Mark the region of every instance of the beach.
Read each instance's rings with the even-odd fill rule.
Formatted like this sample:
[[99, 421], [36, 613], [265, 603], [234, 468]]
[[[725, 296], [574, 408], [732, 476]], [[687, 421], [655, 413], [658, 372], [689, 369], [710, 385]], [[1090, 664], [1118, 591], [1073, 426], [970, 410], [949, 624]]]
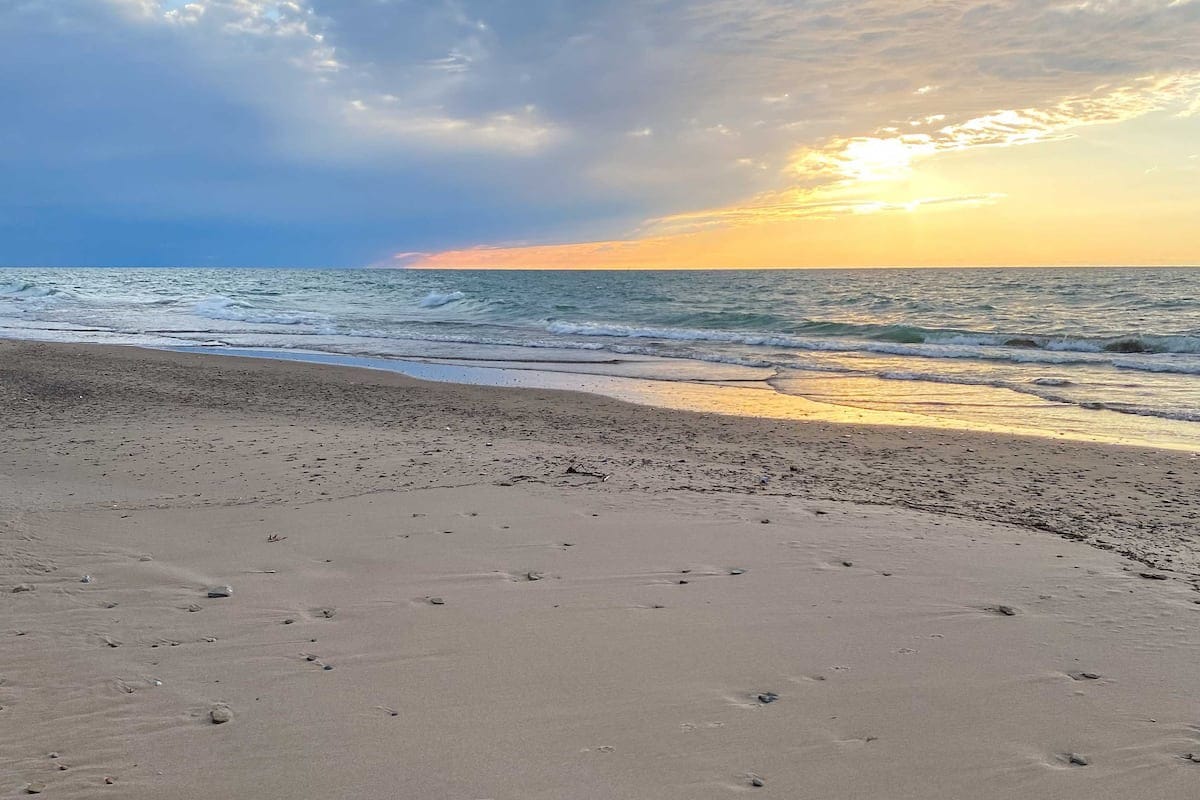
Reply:
[[1200, 661], [1200, 500], [1197, 453], [988, 432], [761, 418], [667, 410], [577, 392], [429, 383], [386, 371], [108, 346], [0, 341], [0, 797], [119, 798], [722, 798], [746, 792], [793, 798], [1190, 798], [1200, 777], [1200, 721], [1194, 696]]

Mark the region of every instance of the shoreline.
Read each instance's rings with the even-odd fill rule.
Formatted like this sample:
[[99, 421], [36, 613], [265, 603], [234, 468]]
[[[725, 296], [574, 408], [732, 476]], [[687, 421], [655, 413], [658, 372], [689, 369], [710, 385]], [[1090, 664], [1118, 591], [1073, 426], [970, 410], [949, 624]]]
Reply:
[[1040, 796], [1072, 800], [1192, 796], [1200, 748], [1191, 711], [1195, 674], [1200, 476], [1185, 452], [1002, 435], [669, 411], [576, 392], [444, 384], [358, 368], [115, 347], [0, 343], [0, 748], [9, 760], [0, 798], [22, 797], [27, 785], [45, 784], [47, 796], [154, 798], [377, 796], [505, 799], [738, 797], [743, 793], [906, 800]]
[[[445, 370], [523, 369], [522, 385], [559, 386], [562, 372], [588, 374], [569, 386], [637, 402], [679, 409], [789, 418], [827, 418], [1031, 434], [1200, 451], [1200, 409], [1193, 386], [1200, 371], [1200, 344], [1190, 303], [1173, 309], [1158, 296], [1168, 284], [1179, 297], [1196, 296], [1194, 281], [1181, 273], [1150, 273], [1140, 278], [1123, 270], [1040, 271], [1030, 281], [994, 276], [1007, 291], [991, 298], [982, 282], [956, 270], [877, 279], [821, 278], [819, 273], [740, 273], [738, 280], [654, 275], [598, 277], [587, 273], [390, 273], [330, 270], [326, 271], [182, 270], [143, 271], [136, 279], [117, 269], [88, 274], [18, 269], [0, 289], [0, 332], [34, 340], [183, 348], [219, 345], [281, 358], [308, 350], [339, 361], [377, 360], [431, 377], [429, 363], [442, 363]], [[753, 376], [764, 380], [763, 392], [715, 391], [714, 384]], [[483, 373], [456, 381], [508, 383], [512, 374]], [[1046, 302], [1067, 323], [1052, 324], [1037, 312]], [[1093, 285], [1096, 297], [1079, 296], [1078, 285]]]
[[[707, 362], [667, 357], [642, 357], [654, 363], [681, 362], [686, 374], [676, 378], [650, 378], [584, 369], [557, 369], [558, 364], [601, 367], [621, 361], [582, 358], [575, 361], [516, 360], [511, 358], [393, 357], [354, 355], [316, 350], [224, 347], [193, 346], [142, 347], [149, 350], [332, 365], [397, 373], [420, 380], [463, 385], [576, 391], [661, 409], [793, 421], [812, 421], [971, 432], [1176, 450], [1191, 453], [1200, 452], [1200, 424], [1154, 417], [1133, 417], [1108, 410], [1070, 411], [1074, 416], [1100, 413], [1115, 414], [1126, 428], [1107, 436], [1092, 429], [1060, 429], [1014, 422], [992, 423], [977, 419], [949, 417], [911, 411], [881, 410], [851, 403], [844, 398], [821, 399], [780, 391], [773, 383], [779, 373], [741, 378], [736, 366], [720, 365], [731, 372], [730, 377], [687, 377], [685, 367]], [[746, 366], [745, 374], [763, 370]]]
[[[897, 425], [874, 425], [866, 421], [740, 416], [642, 405], [569, 387], [513, 387], [424, 380], [395, 371], [269, 358], [232, 358], [223, 355], [110, 345], [26, 343], [0, 339], [0, 358], [15, 352], [52, 354], [68, 360], [99, 353], [116, 369], [139, 363], [163, 368], [165, 380], [205, 385], [207, 373], [221, 374], [226, 364], [230, 375], [301, 381], [311, 376], [344, 390], [349, 385], [382, 393], [401, 388], [420, 390], [423, 414], [440, 402], [459, 400], [515, 416], [515, 424], [527, 426], [525, 401], [581, 408], [573, 431], [591, 445], [597, 440], [586, 415], [644, 418], [684, 436], [699, 436], [693, 446], [675, 444], [675, 452], [707, 461], [715, 450], [743, 450], [730, 460], [731, 452], [721, 452], [706, 468], [705, 481], [683, 486], [708, 491], [825, 498], [954, 514], [983, 521], [1014, 524], [1111, 550], [1151, 567], [1177, 570], [1200, 590], [1200, 553], [1186, 553], [1200, 519], [1200, 483], [1200, 453], [1107, 442], [1089, 442], [1015, 433]], [[850, 458], [860, 479], [808, 469], [789, 462], [789, 449], [799, 462], [815, 463], [814, 457]], [[257, 412], [310, 413], [240, 385], [240, 401], [265, 403]], [[226, 408], [232, 401], [219, 395], [206, 398], [193, 388], [192, 404]], [[599, 453], [585, 449], [565, 455], [555, 447], [554, 461], [596, 460]], [[104, 373], [105, 388], [140, 402], [119, 385], [122, 374]], [[632, 449], [633, 436], [619, 441], [617, 450]], [[543, 440], [567, 433], [542, 428]], [[1128, 521], [1129, 507], [1139, 507], [1140, 519]], [[189, 371], [191, 362], [209, 367], [202, 372]], [[621, 482], [632, 488], [640, 486], [632, 476]], [[818, 445], [816, 454], [795, 450]], [[1046, 502], [1058, 495], [1062, 508]], [[660, 489], [661, 478], [644, 488]], [[929, 457], [920, 450], [942, 448]], [[539, 429], [526, 428], [536, 441]], [[607, 432], [620, 437], [619, 426]], [[917, 456], [905, 463], [906, 452]]]

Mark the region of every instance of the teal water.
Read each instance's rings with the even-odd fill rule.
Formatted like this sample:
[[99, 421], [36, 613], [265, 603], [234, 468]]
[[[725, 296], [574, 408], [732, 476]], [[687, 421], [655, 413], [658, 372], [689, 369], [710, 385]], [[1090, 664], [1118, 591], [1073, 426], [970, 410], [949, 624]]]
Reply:
[[0, 269], [0, 336], [51, 340], [322, 353], [409, 361], [490, 364], [652, 380], [717, 384], [757, 381], [777, 393], [873, 410], [900, 410], [951, 419], [999, 421], [1048, 414], [1045, 425], [1062, 427], [1064, 410], [1076, 411], [1070, 425], [1102, 432], [1127, 425], [1122, 416], [1176, 423], [1172, 437], [1200, 426], [1200, 269], [1073, 269], [863, 270], [683, 272], [528, 272], [340, 270]]

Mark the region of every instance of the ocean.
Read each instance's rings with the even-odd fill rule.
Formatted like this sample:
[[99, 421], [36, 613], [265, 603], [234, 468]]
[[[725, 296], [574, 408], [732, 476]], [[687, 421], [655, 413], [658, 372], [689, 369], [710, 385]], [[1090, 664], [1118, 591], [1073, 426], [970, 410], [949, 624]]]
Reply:
[[822, 418], [1018, 432], [1200, 449], [1200, 268], [926, 269], [580, 272], [227, 269], [17, 269], [0, 269], [0, 335], [10, 338], [118, 344], [329, 361], [396, 370], [431, 379], [593, 391], [639, 402], [689, 409], [781, 417]]

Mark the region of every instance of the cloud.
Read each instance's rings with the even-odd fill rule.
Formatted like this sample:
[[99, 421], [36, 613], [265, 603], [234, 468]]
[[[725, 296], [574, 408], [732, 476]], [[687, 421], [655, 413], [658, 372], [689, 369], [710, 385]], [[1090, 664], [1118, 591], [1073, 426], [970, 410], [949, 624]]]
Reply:
[[[363, 263], [393, 251], [430, 252], [495, 240], [612, 239], [679, 224], [741, 224], [755, 206], [772, 215], [859, 213], [876, 200], [810, 196], [850, 182], [887, 181], [944, 152], [1058, 140], [1082, 126], [1125, 120], [1160, 111], [1194, 115], [1200, 107], [1200, 3], [1177, 0], [673, 0], [572, 3], [555, 0], [19, 0], [0, 6], [0, 160], [9, 178], [0, 190], [0, 227], [14, 260], [42, 260], [49, 251], [67, 261], [184, 260]], [[53, 233], [67, 225], [91, 248]], [[953, 197], [990, 197], [985, 187]]]
[[900, 203], [846, 194], [870, 190], [870, 184], [907, 179], [917, 162], [940, 155], [984, 148], [1020, 146], [1073, 138], [1079, 128], [1131, 120], [1156, 111], [1183, 107], [1186, 115], [1200, 96], [1200, 72], [1162, 77], [1144, 76], [1118, 86], [1100, 86], [1091, 94], [1068, 97], [1043, 108], [1001, 110], [935, 128], [948, 117], [940, 113], [910, 122], [910, 127], [925, 127], [923, 131], [899, 133], [899, 128], [888, 126], [871, 135], [846, 138], [836, 137], [813, 147], [804, 147], [792, 156], [789, 172], [798, 184], [790, 190], [760, 194], [746, 202], [713, 209], [685, 212], [649, 220], [644, 230], [682, 232], [706, 227], [770, 223], [788, 219], [823, 218], [839, 215], [915, 210], [955, 205], [982, 206], [999, 202], [1005, 195], [995, 192], [946, 197], [917, 198]]

